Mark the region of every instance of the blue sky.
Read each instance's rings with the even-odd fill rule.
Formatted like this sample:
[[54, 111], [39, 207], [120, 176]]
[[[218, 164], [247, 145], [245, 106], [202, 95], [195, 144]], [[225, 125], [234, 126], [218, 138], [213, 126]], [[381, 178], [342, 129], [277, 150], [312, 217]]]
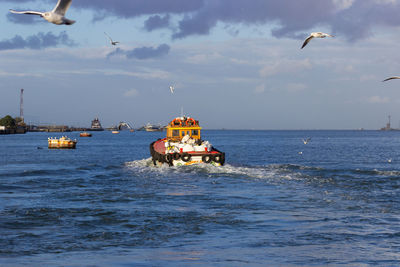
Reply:
[[[138, 127], [148, 122], [165, 124], [180, 113], [183, 106], [185, 114], [196, 117], [205, 128], [258, 129], [375, 129], [384, 126], [388, 114], [392, 115], [393, 126], [400, 127], [400, 84], [398, 80], [381, 83], [384, 78], [400, 74], [399, 34], [400, 30], [400, 0], [188, 0], [74, 0], [65, 17], [78, 21], [69, 27], [51, 24], [36, 16], [9, 14], [8, 9], [52, 10], [57, 0], [0, 0], [0, 115], [19, 116], [19, 89], [25, 88], [25, 121], [30, 122], [89, 126], [93, 117], [99, 117], [104, 127], [126, 121]], [[312, 40], [304, 49], [300, 49], [304, 39], [312, 31], [321, 31], [333, 34], [337, 37]], [[107, 41], [104, 31], [122, 43], [114, 48]], [[168, 92], [171, 84], [175, 85], [175, 95]]]

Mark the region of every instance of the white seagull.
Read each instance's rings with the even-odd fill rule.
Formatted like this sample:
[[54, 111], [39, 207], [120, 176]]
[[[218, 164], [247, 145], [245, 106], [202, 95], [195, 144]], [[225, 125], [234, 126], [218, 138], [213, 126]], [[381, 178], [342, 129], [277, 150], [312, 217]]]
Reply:
[[333, 37], [335, 36], [326, 33], [318, 32], [314, 32], [312, 33], [311, 33], [309, 37], [305, 40], [301, 48], [302, 49], [312, 40], [310, 39], [317, 38]]
[[390, 77], [382, 81], [383, 82], [394, 79], [400, 79], [400, 76], [392, 76], [394, 77]]
[[306, 144], [312, 139], [310, 138], [306, 138], [308, 139], [302, 139], [303, 143]]
[[10, 9], [10, 13], [21, 14], [38, 15], [40, 16], [49, 22], [59, 25], [65, 24], [68, 25], [75, 23], [75, 22], [76, 21], [65, 18], [65, 15], [67, 11], [71, 4], [72, 0], [58, 0], [57, 4], [53, 10], [51, 11], [46, 12], [30, 11], [17, 11]]
[[113, 41], [111, 37], [105, 32], [103, 33], [109, 38], [111, 45], [115, 45], [114, 46], [118, 44], [119, 43], [121, 43], [117, 41]]
[[171, 86], [169, 87], [172, 94], [174, 93], [174, 86]]

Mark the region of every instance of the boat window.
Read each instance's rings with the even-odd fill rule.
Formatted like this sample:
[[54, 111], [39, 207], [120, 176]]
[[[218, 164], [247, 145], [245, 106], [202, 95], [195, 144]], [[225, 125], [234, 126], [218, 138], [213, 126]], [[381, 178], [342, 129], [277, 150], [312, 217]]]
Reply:
[[199, 134], [198, 131], [199, 130], [192, 130], [192, 135], [196, 135], [197, 136]]
[[179, 130], [173, 130], [172, 132], [172, 136], [179, 136]]

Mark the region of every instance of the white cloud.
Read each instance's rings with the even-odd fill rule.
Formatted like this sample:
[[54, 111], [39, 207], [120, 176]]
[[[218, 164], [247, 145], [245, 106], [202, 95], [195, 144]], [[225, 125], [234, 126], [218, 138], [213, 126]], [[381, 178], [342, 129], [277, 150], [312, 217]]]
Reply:
[[39, 73], [33, 73], [15, 72], [8, 72], [1, 70], [0, 71], [0, 76], [13, 77], [38, 77], [40, 78], [45, 77], [45, 76]]
[[152, 79], [150, 80], [159, 79], [164, 80], [169, 78], [169, 73], [161, 70], [148, 68], [144, 68], [136, 72], [123, 70], [119, 69], [102, 69], [86, 69], [72, 70], [52, 71], [48, 71], [44, 74], [53, 73], [63, 74], [84, 75], [94, 75], [117, 76], [122, 76], [135, 77], [145, 79]]
[[374, 2], [377, 4], [390, 4], [394, 5], [398, 3], [398, 0], [375, 0]]
[[343, 71], [347, 73], [356, 71], [355, 70], [355, 69], [353, 65], [346, 65], [346, 66], [342, 68], [342, 72]]
[[341, 11], [347, 9], [351, 7], [355, 1], [356, 0], [333, 0], [333, 4], [334, 4], [337, 10], [337, 11]]
[[360, 78], [359, 78], [361, 82], [368, 81], [376, 81], [378, 80], [376, 76], [372, 74], [367, 74], [369, 75], [361, 75]]
[[263, 84], [256, 86], [256, 87], [254, 91], [257, 95], [258, 94], [265, 92], [265, 84]]
[[309, 59], [300, 60], [282, 59], [278, 59], [277, 61], [264, 66], [259, 72], [261, 77], [267, 77], [282, 73], [292, 73], [302, 71], [305, 69], [310, 69], [312, 65]]
[[290, 92], [299, 92], [303, 91], [308, 87], [304, 84], [300, 83], [289, 83], [287, 86], [287, 90]]
[[211, 53], [198, 54], [190, 56], [185, 60], [185, 62], [193, 64], [199, 64], [206, 63], [208, 62], [217, 60], [222, 58], [222, 57], [219, 53], [215, 52]]
[[389, 103], [390, 101], [391, 100], [387, 97], [376, 96], [372, 96], [367, 99], [368, 104], [369, 103], [376, 104], [380, 104]]
[[138, 95], [139, 93], [140, 92], [136, 89], [132, 89], [127, 91], [124, 93], [125, 98], [126, 97], [134, 97]]

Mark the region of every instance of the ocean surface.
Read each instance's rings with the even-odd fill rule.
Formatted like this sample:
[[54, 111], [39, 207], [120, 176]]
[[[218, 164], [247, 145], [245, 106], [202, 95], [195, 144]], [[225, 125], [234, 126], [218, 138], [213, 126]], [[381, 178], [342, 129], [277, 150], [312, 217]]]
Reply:
[[[226, 165], [222, 167], [203, 165], [184, 167], [153, 167], [150, 159], [149, 144], [166, 133], [124, 132], [115, 135], [110, 132], [94, 132], [92, 138], [80, 138], [77, 132], [66, 134], [70, 137], [78, 139], [77, 149], [73, 150], [47, 150], [47, 137], [63, 135], [56, 133], [28, 133], [24, 135], [0, 135], [0, 266], [7, 266], [400, 266], [400, 132], [370, 131], [255, 131], [203, 130], [203, 139], [208, 140], [219, 150], [226, 152]], [[307, 145], [301, 141], [306, 137], [312, 137]]]

